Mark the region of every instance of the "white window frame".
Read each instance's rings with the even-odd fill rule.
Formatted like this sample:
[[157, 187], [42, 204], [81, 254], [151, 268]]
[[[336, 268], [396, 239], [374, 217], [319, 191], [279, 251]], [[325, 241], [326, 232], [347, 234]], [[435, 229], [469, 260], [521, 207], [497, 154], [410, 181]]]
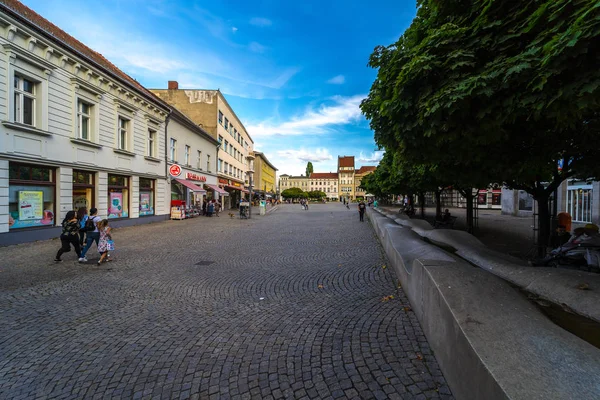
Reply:
[[[14, 94], [13, 99], [13, 116], [14, 122], [33, 127], [36, 127], [37, 115], [37, 99], [36, 95], [38, 91], [39, 82], [21, 74], [15, 74], [12, 81]], [[24, 108], [25, 100], [31, 100], [31, 123], [25, 122], [25, 106]], [[31, 87], [31, 92], [24, 90], [25, 82], [29, 83]]]
[[[94, 141], [93, 128], [93, 116], [95, 105], [84, 99], [77, 97], [77, 138], [83, 140], [90, 141]], [[82, 127], [84, 126], [84, 122], [87, 122], [87, 138], [83, 137]], [[83, 104], [88, 107], [88, 111], [86, 114], [82, 109]]]
[[202, 170], [202, 151], [198, 150], [197, 153], [197, 165], [196, 167], [200, 170]]
[[169, 157], [170, 157], [169, 161], [176, 163], [177, 161], [177, 139], [173, 138], [170, 138], [169, 147]]
[[190, 166], [190, 162], [189, 164], [190, 158], [190, 152], [191, 148], [189, 145], [185, 145], [184, 150], [184, 163], [186, 166]]
[[210, 165], [210, 156], [211, 158], [210, 154], [208, 154], [206, 155], [207, 159], [207, 172], [211, 172]]
[[[567, 189], [566, 211], [571, 215], [573, 222], [586, 223], [591, 223], [593, 219], [593, 198], [594, 194], [593, 189], [593, 185], [589, 184], [573, 183], [575, 184], [568, 184]], [[583, 200], [587, 198], [587, 202]], [[581, 208], [579, 202], [581, 201]]]
[[157, 130], [149, 128], [148, 127], [147, 134], [147, 148], [146, 152], [148, 157], [156, 158], [157, 154], [156, 150], [157, 146]]
[[[118, 115], [117, 122], [117, 149], [130, 152], [131, 150], [132, 130], [133, 126], [132, 119], [123, 115]], [[123, 128], [123, 121], [125, 124]]]
[[[42, 58], [30, 53], [26, 50], [12, 43], [6, 43], [2, 45], [8, 64], [8, 68], [6, 72], [7, 82], [7, 90], [5, 103], [7, 107], [5, 115], [7, 119], [1, 122], [5, 125], [12, 128], [26, 131], [31, 133], [43, 135], [52, 135], [48, 130], [48, 79], [53, 70], [57, 68], [55, 65]], [[15, 120], [15, 96], [14, 79], [15, 75], [35, 83], [35, 102], [34, 125], [23, 124]]]

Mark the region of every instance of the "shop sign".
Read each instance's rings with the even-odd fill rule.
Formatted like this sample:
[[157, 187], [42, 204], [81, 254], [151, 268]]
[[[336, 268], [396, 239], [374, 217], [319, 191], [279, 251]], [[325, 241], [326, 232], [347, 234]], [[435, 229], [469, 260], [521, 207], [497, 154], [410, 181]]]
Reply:
[[237, 182], [232, 182], [231, 185], [237, 187], [241, 187], [241, 184]]
[[176, 177], [180, 176], [182, 171], [180, 166], [176, 164], [172, 164], [169, 169], [169, 173], [173, 176]]
[[228, 185], [229, 183], [230, 182], [226, 179], [219, 178], [218, 181], [219, 183]]
[[198, 175], [194, 173], [188, 172], [186, 174], [186, 179], [203, 182], [206, 182], [207, 178], [204, 176]]
[[43, 217], [43, 191], [19, 191], [19, 220], [41, 220]]

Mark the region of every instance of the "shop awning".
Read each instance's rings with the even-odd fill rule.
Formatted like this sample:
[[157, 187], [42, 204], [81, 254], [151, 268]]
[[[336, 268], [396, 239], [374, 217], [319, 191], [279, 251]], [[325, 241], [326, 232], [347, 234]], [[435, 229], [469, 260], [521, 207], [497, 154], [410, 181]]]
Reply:
[[191, 182], [184, 179], [179, 179], [175, 178], [175, 180], [188, 188], [194, 192], [198, 192], [205, 193], [207, 192], [202, 188], [198, 186]]
[[230, 185], [226, 185], [226, 187], [232, 189], [241, 191], [245, 193], [247, 193], [247, 191], [241, 187]]
[[217, 185], [208, 184], [204, 184], [221, 195], [226, 196], [230, 195], [229, 194], [228, 192], [221, 188]]

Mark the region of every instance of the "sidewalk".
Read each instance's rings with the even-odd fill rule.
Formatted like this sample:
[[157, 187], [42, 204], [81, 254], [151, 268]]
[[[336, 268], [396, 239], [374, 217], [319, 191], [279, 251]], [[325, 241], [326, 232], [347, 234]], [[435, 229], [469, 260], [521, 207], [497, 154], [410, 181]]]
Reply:
[[[491, 249], [523, 259], [527, 259], [535, 254], [534, 237], [534, 233], [533, 229], [534, 221], [532, 217], [518, 217], [510, 215], [502, 215], [501, 210], [485, 209], [478, 209], [478, 226], [475, 231], [474, 236]], [[455, 229], [460, 230], [466, 230], [466, 208], [449, 208], [451, 215], [458, 217], [455, 225]], [[425, 219], [432, 223], [435, 216], [435, 208], [425, 208]], [[400, 206], [383, 206], [379, 208], [397, 212], [400, 210]], [[417, 209], [415, 218], [420, 218], [420, 209]]]

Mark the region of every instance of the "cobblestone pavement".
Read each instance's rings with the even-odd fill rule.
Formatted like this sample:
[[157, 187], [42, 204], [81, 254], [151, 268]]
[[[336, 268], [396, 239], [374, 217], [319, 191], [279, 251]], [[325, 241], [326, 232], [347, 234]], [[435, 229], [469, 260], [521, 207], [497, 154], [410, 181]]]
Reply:
[[248, 220], [230, 219], [226, 212], [219, 218], [199, 218], [117, 229], [114, 233], [116, 260], [98, 267], [93, 249], [87, 266], [77, 263], [73, 252], [64, 255], [61, 265], [51, 262], [60, 244], [58, 240], [0, 248], [0, 399], [64, 398], [233, 399], [329, 399], [334, 398], [395, 399], [453, 398], [405, 295], [400, 289], [368, 222], [359, 223], [358, 213], [339, 204], [313, 205], [308, 212], [296, 205], [282, 205], [269, 214]]

